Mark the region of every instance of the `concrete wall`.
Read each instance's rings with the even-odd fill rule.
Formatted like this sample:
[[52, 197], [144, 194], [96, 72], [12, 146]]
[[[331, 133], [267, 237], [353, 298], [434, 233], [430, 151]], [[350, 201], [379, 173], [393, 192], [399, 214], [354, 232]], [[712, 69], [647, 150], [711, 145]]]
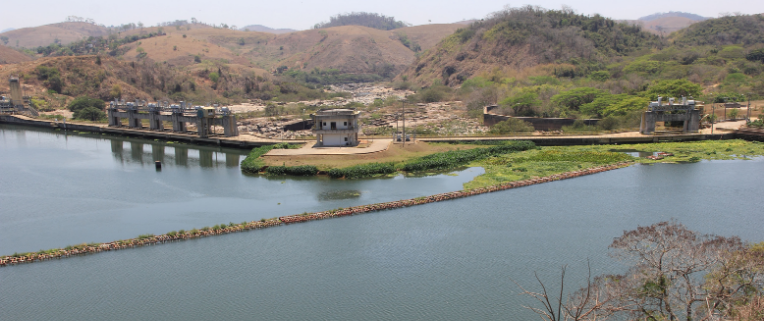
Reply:
[[[484, 109], [483, 120], [483, 124], [490, 127], [500, 122], [505, 121], [511, 118], [515, 118], [520, 119], [529, 123], [538, 131], [546, 131], [561, 130], [563, 126], [571, 126], [577, 119], [559, 118], [545, 118], [523, 117], [514, 117], [494, 114], [490, 112], [498, 106], [489, 106]], [[598, 123], [599, 119], [586, 119], [582, 121], [587, 125], [595, 126]]]

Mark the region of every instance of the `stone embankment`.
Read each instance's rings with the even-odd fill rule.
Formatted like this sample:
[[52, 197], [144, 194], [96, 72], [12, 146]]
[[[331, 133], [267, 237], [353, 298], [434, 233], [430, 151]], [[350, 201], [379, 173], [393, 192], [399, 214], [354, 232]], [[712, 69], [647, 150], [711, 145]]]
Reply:
[[307, 221], [338, 217], [406, 207], [449, 200], [527, 186], [554, 181], [584, 176], [630, 166], [630, 161], [587, 169], [520, 181], [508, 182], [493, 186], [462, 191], [450, 192], [404, 200], [351, 207], [319, 212], [285, 216], [264, 220], [225, 226], [219, 226], [197, 230], [174, 232], [161, 235], [150, 235], [132, 239], [103, 243], [90, 244], [51, 250], [39, 253], [0, 257], [0, 266], [37, 262], [53, 259], [58, 259], [101, 252], [161, 244], [198, 238], [232, 233]]

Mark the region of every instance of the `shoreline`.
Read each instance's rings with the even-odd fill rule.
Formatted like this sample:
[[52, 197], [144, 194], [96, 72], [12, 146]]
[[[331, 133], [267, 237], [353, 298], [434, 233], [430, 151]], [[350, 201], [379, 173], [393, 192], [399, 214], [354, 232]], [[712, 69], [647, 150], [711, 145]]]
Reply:
[[38, 252], [15, 256], [6, 255], [0, 257], [0, 267], [58, 259], [107, 251], [117, 250], [169, 243], [199, 238], [253, 230], [296, 223], [375, 212], [450, 200], [539, 184], [594, 174], [631, 166], [635, 162], [620, 162], [617, 163], [543, 177], [504, 183], [487, 187], [459, 191], [449, 192], [403, 200], [350, 207], [318, 212], [290, 215], [257, 221], [245, 222], [222, 227], [218, 226], [201, 230], [193, 229], [189, 231], [170, 232], [162, 235], [142, 235], [138, 237], [124, 240], [100, 243], [83, 244], [64, 248], [49, 249], [42, 254]]

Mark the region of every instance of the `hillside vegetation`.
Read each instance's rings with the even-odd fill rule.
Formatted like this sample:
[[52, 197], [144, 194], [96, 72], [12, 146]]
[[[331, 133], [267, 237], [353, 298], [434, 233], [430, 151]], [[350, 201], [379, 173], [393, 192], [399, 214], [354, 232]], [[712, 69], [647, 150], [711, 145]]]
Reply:
[[[133, 62], [122, 61], [108, 56], [77, 56], [67, 57], [44, 58], [29, 62], [8, 66], [0, 70], [0, 78], [6, 79], [12, 75], [18, 75], [24, 87], [24, 94], [37, 97], [42, 105], [54, 107], [61, 107], [74, 97], [87, 96], [107, 101], [119, 98], [128, 100], [139, 99], [155, 100], [192, 101], [199, 103], [216, 102], [228, 103], [253, 98], [266, 100], [275, 99], [287, 101], [325, 98], [329, 95], [319, 88], [311, 88], [267, 74], [210, 62], [201, 63], [192, 68], [179, 68], [147, 61]], [[7, 82], [0, 82], [0, 91], [9, 91]]]
[[409, 26], [407, 23], [395, 20], [395, 18], [391, 16], [389, 17], [375, 13], [361, 12], [354, 12], [346, 14], [340, 14], [330, 17], [329, 21], [315, 24], [313, 29], [318, 29], [351, 25], [363, 26], [383, 30], [391, 30]]
[[[439, 101], [453, 99], [465, 101], [471, 116], [480, 117], [484, 105], [499, 104], [498, 113], [518, 116], [590, 118], [604, 118], [599, 129], [636, 128], [639, 124], [639, 113], [657, 96], [690, 96], [708, 102], [742, 101], [748, 98], [757, 99], [764, 96], [764, 42], [761, 38], [764, 22], [761, 16], [731, 16], [699, 22], [667, 39], [641, 31], [639, 27], [622, 24], [598, 16], [588, 17], [568, 11], [546, 10], [532, 7], [510, 9], [493, 14], [484, 20], [461, 29], [418, 57], [417, 61], [396, 79], [396, 86], [418, 88], [417, 94], [408, 98], [417, 101]], [[587, 131], [595, 129], [580, 123], [566, 131]]]
[[639, 27], [616, 22], [600, 16], [589, 17], [566, 10], [559, 11], [527, 6], [522, 8], [512, 8], [492, 14], [482, 21], [478, 21], [446, 38], [436, 47], [419, 57], [414, 65], [408, 68], [403, 75], [420, 85], [431, 83], [432, 79], [437, 78], [447, 85], [457, 85], [474, 75], [484, 72], [489, 72], [496, 68], [521, 69], [549, 63], [567, 63], [574, 66], [559, 73], [563, 76], [570, 73], [581, 74], [600, 68], [613, 56], [623, 56], [661, 47], [662, 43], [658, 37], [642, 31]]

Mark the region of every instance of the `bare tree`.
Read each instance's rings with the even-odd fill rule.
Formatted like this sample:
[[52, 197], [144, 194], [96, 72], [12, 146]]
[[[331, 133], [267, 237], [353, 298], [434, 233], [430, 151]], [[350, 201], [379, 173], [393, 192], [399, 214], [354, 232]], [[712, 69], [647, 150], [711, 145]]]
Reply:
[[587, 286], [570, 295], [563, 304], [564, 285], [566, 266], [561, 267], [560, 294], [555, 298], [550, 296], [545, 285], [534, 272], [534, 274], [541, 288], [541, 292], [529, 291], [515, 282], [522, 291], [522, 294], [530, 296], [542, 304], [542, 308], [523, 306], [539, 315], [544, 320], [553, 321], [606, 320], [618, 312], [631, 310], [632, 306], [619, 300], [623, 288], [621, 281], [623, 277], [610, 275], [598, 277], [592, 280], [590, 266], [587, 262], [588, 271]]
[[609, 247], [614, 250], [610, 255], [633, 265], [626, 277], [632, 287], [623, 293], [622, 300], [636, 306], [635, 311], [652, 320], [664, 320], [693, 319], [694, 312], [702, 312], [701, 303], [707, 302], [708, 294], [704, 287], [703, 275], [722, 262], [726, 253], [742, 250], [744, 246], [738, 237], [729, 238], [708, 234], [700, 234], [689, 230], [684, 226], [673, 221], [658, 223], [631, 231], [625, 231], [621, 237], [616, 238]]

